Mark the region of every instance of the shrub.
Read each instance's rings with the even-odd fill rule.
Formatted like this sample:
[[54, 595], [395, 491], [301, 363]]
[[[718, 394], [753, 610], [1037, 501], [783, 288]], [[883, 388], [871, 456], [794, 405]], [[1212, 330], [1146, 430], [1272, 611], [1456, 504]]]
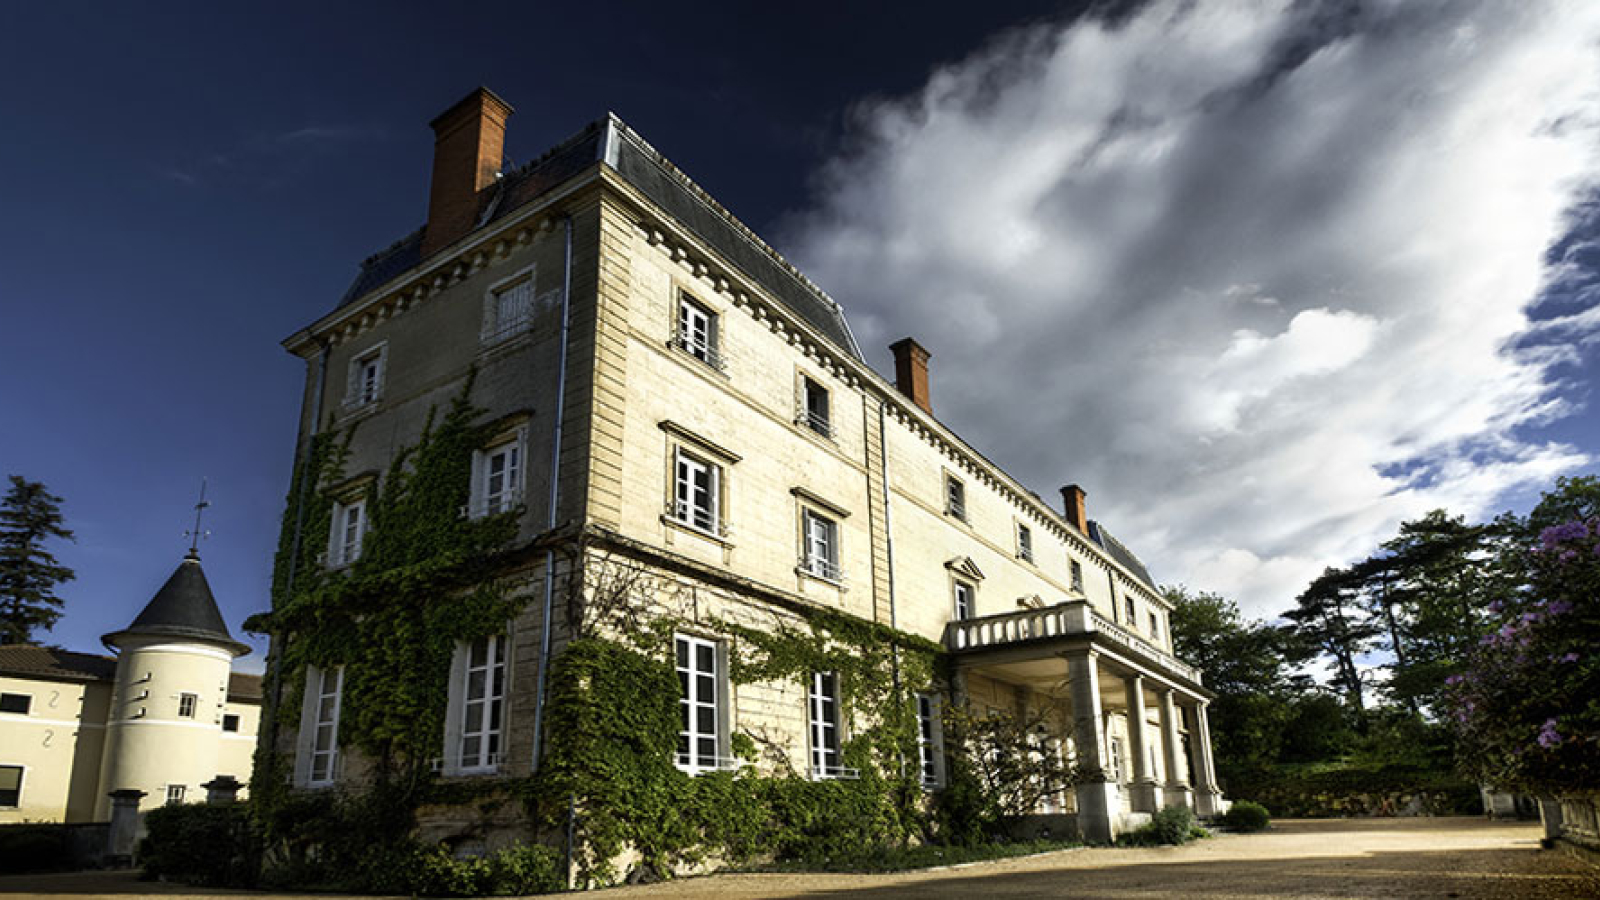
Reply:
[[73, 868], [73, 856], [69, 833], [65, 826], [41, 824], [0, 825], [0, 872], [11, 873], [64, 870]]
[[146, 814], [147, 837], [141, 842], [138, 853], [146, 876], [205, 886], [245, 887], [254, 885], [260, 862], [260, 844], [251, 819], [248, 804], [212, 805], [189, 804], [158, 807]]
[[1204, 829], [1197, 826], [1192, 811], [1185, 806], [1169, 806], [1154, 814], [1151, 822], [1119, 838], [1117, 844], [1124, 846], [1178, 845], [1207, 834]]
[[1249, 801], [1234, 801], [1230, 809], [1220, 818], [1223, 825], [1236, 831], [1245, 832], [1259, 831], [1268, 827], [1270, 820], [1268, 810], [1260, 804]]
[[565, 883], [559, 872], [559, 854], [552, 848], [536, 844], [519, 844], [482, 857], [455, 859], [444, 845], [427, 846], [415, 845], [400, 865], [403, 872], [401, 890], [423, 896], [456, 896], [523, 895], [563, 890]]

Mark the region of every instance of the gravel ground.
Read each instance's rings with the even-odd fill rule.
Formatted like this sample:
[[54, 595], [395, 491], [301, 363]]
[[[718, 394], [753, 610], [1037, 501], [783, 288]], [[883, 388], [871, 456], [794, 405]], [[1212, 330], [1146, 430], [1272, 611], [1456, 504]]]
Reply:
[[[1306, 820], [1277, 822], [1270, 831], [1253, 835], [1224, 835], [1177, 849], [1088, 849], [891, 875], [796, 874], [732, 874], [605, 890], [582, 895], [597, 900], [632, 900], [636, 898], [714, 898], [718, 900], [764, 900], [768, 898], [836, 898], [858, 900], [895, 897], [938, 898], [1105, 898], [1193, 897], [1199, 900], [1258, 900], [1266, 898], [1494, 898], [1498, 900], [1600, 898], [1600, 870], [1563, 853], [1538, 850], [1538, 825], [1493, 823], [1473, 818], [1451, 819]], [[222, 896], [289, 897], [249, 892], [205, 892], [180, 886], [137, 882], [131, 873], [81, 873], [66, 875], [0, 877], [0, 896]]]

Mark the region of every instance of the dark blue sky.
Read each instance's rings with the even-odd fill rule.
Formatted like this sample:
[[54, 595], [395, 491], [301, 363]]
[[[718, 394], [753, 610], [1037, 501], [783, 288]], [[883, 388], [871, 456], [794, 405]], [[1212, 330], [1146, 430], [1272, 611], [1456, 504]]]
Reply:
[[[786, 9], [755, 4], [382, 4], [362, 10], [295, 4], [237, 10], [226, 4], [115, 4], [53, 9], [42, 3], [0, 7], [0, 123], [0, 472], [42, 481], [61, 496], [78, 542], [57, 548], [79, 579], [64, 586], [67, 616], [46, 639], [77, 650], [96, 649], [99, 635], [125, 625], [180, 561], [201, 475], [211, 479], [204, 564], [231, 627], [266, 606], [268, 575], [290, 469], [303, 370], [277, 342], [333, 307], [366, 256], [422, 224], [432, 147], [428, 121], [477, 84], [488, 85], [516, 107], [506, 149], [513, 162], [529, 159], [609, 109], [616, 112], [746, 222], [772, 239], [785, 214], [806, 207], [819, 166], [849, 150], [851, 108], [862, 101], [917, 92], [937, 67], [963, 59], [1005, 29], [1071, 14], [1058, 3], [1020, 2], [953, 6], [811, 3]], [[1551, 437], [1600, 449], [1592, 416], [1553, 424]], [[1597, 365], [1591, 350], [1573, 370], [1568, 396], [1583, 398]]]

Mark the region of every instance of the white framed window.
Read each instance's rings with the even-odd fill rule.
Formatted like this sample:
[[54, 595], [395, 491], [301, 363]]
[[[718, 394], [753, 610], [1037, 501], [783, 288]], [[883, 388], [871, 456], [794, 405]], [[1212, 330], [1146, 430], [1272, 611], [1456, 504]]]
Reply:
[[165, 802], [170, 805], [183, 804], [186, 793], [186, 786], [181, 784], [167, 785]]
[[387, 343], [382, 342], [353, 357], [349, 365], [347, 391], [344, 404], [347, 409], [359, 409], [375, 404], [381, 399], [386, 371]]
[[1071, 589], [1082, 596], [1084, 590], [1084, 582], [1083, 569], [1081, 563], [1073, 558], [1070, 562]]
[[945, 513], [963, 521], [967, 520], [966, 500], [964, 483], [953, 475], [945, 474]]
[[842, 767], [840, 751], [842, 724], [842, 714], [839, 698], [838, 675], [834, 672], [819, 672], [812, 675], [808, 693], [808, 711], [811, 765], [811, 774], [814, 779], [843, 778], [859, 777], [857, 772]]
[[939, 719], [939, 700], [934, 694], [920, 693], [915, 696], [916, 705], [919, 776], [924, 787], [934, 788], [942, 785], [942, 731]]
[[1133, 595], [1129, 594], [1124, 594], [1124, 608], [1125, 616], [1124, 623], [1130, 628], [1137, 628], [1137, 616], [1136, 601]]
[[680, 731], [674, 765], [691, 774], [737, 767], [737, 762], [728, 758], [728, 705], [724, 648], [720, 643], [693, 635], [677, 634], [674, 639], [675, 662], [680, 688]]
[[496, 771], [502, 757], [505, 728], [505, 710], [507, 639], [499, 634], [461, 643], [458, 648], [461, 677], [454, 693], [457, 697], [455, 718], [458, 725], [454, 750], [447, 760], [447, 767], [451, 772], [466, 774]]
[[961, 579], [954, 579], [953, 584], [953, 595], [954, 613], [956, 620], [966, 620], [974, 617], [975, 611], [975, 586], [971, 583]]
[[338, 772], [338, 730], [341, 711], [344, 666], [326, 669], [307, 668], [306, 700], [310, 715], [309, 755], [306, 783], [313, 786], [333, 784]]
[[361, 497], [334, 504], [332, 530], [328, 555], [329, 564], [336, 568], [351, 564], [360, 558], [365, 533], [368, 529], [367, 505], [365, 497]]
[[1109, 742], [1110, 766], [1110, 773], [1116, 782], [1124, 783], [1128, 780], [1124, 768], [1125, 755], [1122, 740], [1118, 737], [1112, 737]]
[[475, 453], [473, 461], [471, 514], [475, 517], [499, 514], [514, 509], [523, 499], [527, 428], [522, 425], [499, 441]]
[[839, 563], [839, 530], [836, 520], [810, 509], [802, 511], [802, 519], [805, 545], [802, 566], [807, 573], [829, 581], [840, 582], [844, 576]]
[[1148, 614], [1149, 626], [1149, 633], [1153, 639], [1159, 641], [1160, 637], [1160, 620], [1158, 614], [1153, 611]]
[[9, 713], [23, 715], [29, 714], [31, 707], [31, 695], [18, 693], [0, 693], [0, 713]]
[[178, 708], [178, 716], [182, 718], [194, 718], [195, 716], [198, 703], [198, 694], [190, 693], [185, 692], [180, 694]]
[[725, 370], [725, 364], [719, 350], [719, 316], [684, 292], [679, 299], [677, 328], [674, 335], [674, 345], [692, 357], [720, 371]]
[[675, 451], [674, 472], [674, 494], [670, 512], [672, 518], [679, 523], [710, 534], [721, 536], [724, 532], [721, 511], [722, 467], [679, 446]]
[[485, 295], [481, 342], [486, 345], [500, 342], [528, 330], [532, 322], [535, 305], [535, 269], [530, 267], [490, 286]]
[[20, 799], [23, 783], [24, 767], [20, 765], [0, 765], [0, 808], [16, 808], [20, 806]]
[[1031, 529], [1026, 524], [1018, 523], [1017, 528], [1017, 554], [1019, 558], [1030, 563], [1034, 561], [1034, 553]]
[[830, 397], [828, 390], [818, 382], [807, 376], [802, 375], [799, 422], [823, 437], [833, 437]]

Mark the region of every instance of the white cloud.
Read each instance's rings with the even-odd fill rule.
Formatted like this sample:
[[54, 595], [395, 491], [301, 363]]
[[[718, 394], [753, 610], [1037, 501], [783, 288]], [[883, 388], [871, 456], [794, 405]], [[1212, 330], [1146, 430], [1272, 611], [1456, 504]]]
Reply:
[[943, 419], [1040, 491], [1073, 480], [1089, 488], [1091, 512], [1129, 542], [1164, 580], [1232, 593], [1257, 615], [1281, 610], [1320, 568], [1365, 554], [1401, 520], [1440, 505], [1471, 516], [1491, 512], [1501, 495], [1589, 461], [1576, 447], [1529, 442], [1517, 428], [1571, 412], [1553, 371], [1600, 323], [1583, 305], [1536, 329], [1526, 311], [1553, 279], [1570, 278], [1584, 243], [1549, 264], [1544, 255], [1570, 225], [1568, 214], [1600, 175], [1600, 6], [1591, 3], [1391, 2], [1360, 6], [1167, 0], [1112, 24], [1092, 18], [1014, 33], [933, 74], [920, 94], [860, 106], [854, 151], [825, 168], [814, 207], [787, 223], [790, 255], [846, 305], [863, 346], [877, 348], [912, 333], [933, 352], [933, 404]]

